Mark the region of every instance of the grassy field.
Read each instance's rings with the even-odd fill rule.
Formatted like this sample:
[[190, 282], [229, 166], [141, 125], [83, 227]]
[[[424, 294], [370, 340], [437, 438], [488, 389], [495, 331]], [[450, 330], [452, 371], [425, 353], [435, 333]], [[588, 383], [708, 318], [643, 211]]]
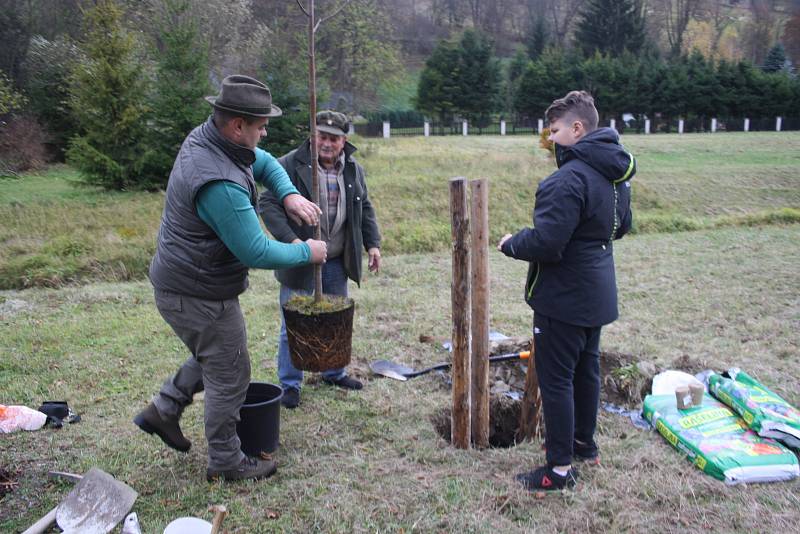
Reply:
[[[84, 421], [61, 429], [0, 436], [0, 467], [13, 472], [19, 486], [0, 501], [0, 532], [20, 532], [66, 495], [70, 485], [46, 480], [48, 469], [83, 472], [96, 465], [132, 485], [140, 494], [135, 506], [146, 533], [159, 533], [170, 520], [183, 514], [211, 518], [206, 506], [223, 502], [232, 512], [225, 525], [232, 532], [486, 532], [647, 531], [789, 532], [796, 528], [800, 482], [728, 487], [695, 469], [655, 433], [636, 429], [626, 418], [601, 412], [599, 430], [603, 467], [582, 469], [578, 490], [539, 499], [520, 490], [512, 475], [543, 461], [540, 442], [484, 451], [456, 451], [437, 435], [428, 418], [450, 403], [450, 392], [434, 374], [403, 383], [369, 376], [368, 362], [384, 357], [417, 367], [446, 360], [446, 352], [418, 341], [420, 335], [449, 336], [450, 264], [447, 247], [433, 240], [435, 253], [386, 253], [385, 268], [352, 292], [357, 302], [352, 373], [367, 380], [364, 391], [346, 394], [309, 377], [300, 409], [282, 412], [278, 475], [263, 482], [206, 484], [201, 400], [188, 409], [181, 424], [194, 445], [187, 455], [174, 452], [133, 426], [131, 419], [187, 354], [154, 308], [149, 283], [142, 281], [0, 291], [0, 403], [36, 406], [44, 400], [66, 399]], [[742, 367], [797, 406], [800, 402], [800, 301], [797, 266], [800, 261], [800, 225], [759, 215], [757, 226], [748, 226], [747, 216], [800, 205], [800, 135], [632, 136], [624, 141], [641, 159], [637, 187], [639, 207], [650, 216], [697, 221], [698, 232], [642, 233], [622, 239], [616, 249], [622, 318], [604, 330], [603, 350], [623, 352], [663, 367]], [[492, 234], [498, 235], [528, 223], [533, 183], [548, 172], [547, 161], [520, 138], [453, 139], [361, 141], [375, 199], [389, 241], [428, 219], [446, 220], [446, 178], [459, 174], [492, 177]], [[20, 210], [0, 219], [5, 240], [23, 230], [26, 207], [34, 207], [44, 220], [25, 219], [43, 236], [66, 226], [89, 237], [119, 232], [114, 224], [155, 232], [160, 206], [159, 195], [107, 194], [66, 187], [60, 177], [70, 171], [60, 168], [51, 175], [0, 184], [2, 210]], [[253, 272], [250, 289], [242, 296], [255, 380], [275, 381], [278, 285], [269, 272]], [[525, 265], [491, 253], [492, 328], [517, 337], [529, 335], [531, 312], [521, 299]], [[411, 159], [411, 149], [430, 141], [430, 148]]]
[[[162, 193], [111, 193], [73, 186], [79, 177], [70, 168], [58, 167], [42, 175], [0, 182], [0, 290], [38, 286], [53, 287], [89, 281], [122, 281], [143, 279], [152, 254], [163, 200]], [[640, 161], [633, 201], [637, 211], [635, 232], [644, 233], [800, 221], [800, 132], [709, 135], [629, 136], [623, 140]], [[370, 192], [384, 236], [383, 250], [390, 254], [430, 252], [448, 250], [450, 237], [447, 180], [454, 176], [490, 178], [490, 214], [492, 239], [530, 222], [536, 184], [555, 169], [547, 153], [536, 147], [533, 137], [466, 137], [356, 139], [357, 156], [367, 169]]]

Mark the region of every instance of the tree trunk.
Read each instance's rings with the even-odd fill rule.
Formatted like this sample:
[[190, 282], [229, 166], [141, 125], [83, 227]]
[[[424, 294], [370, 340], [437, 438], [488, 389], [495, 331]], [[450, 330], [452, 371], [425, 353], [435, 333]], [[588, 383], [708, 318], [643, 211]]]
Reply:
[[[318, 161], [316, 126], [316, 111], [317, 107], [316, 94], [315, 44], [315, 0], [309, 0], [308, 16], [309, 20], [308, 34], [309, 44], [309, 101], [311, 162], [312, 172], [312, 201], [318, 206], [320, 205], [319, 190]], [[322, 264], [314, 264], [314, 280], [315, 278], [314, 295], [315, 302], [320, 302], [323, 296], [322, 279]], [[316, 226], [314, 234], [316, 240], [321, 240], [321, 223]]]

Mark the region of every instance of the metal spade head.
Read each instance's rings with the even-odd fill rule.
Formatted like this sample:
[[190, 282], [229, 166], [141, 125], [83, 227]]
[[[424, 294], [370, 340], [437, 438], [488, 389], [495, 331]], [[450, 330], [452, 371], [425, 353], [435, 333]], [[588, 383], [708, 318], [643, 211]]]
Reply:
[[407, 379], [406, 374], [413, 373], [414, 369], [386, 360], [378, 360], [370, 363], [370, 368], [373, 373], [391, 378], [402, 381], [406, 381]]
[[132, 507], [138, 493], [126, 484], [115, 479], [107, 473], [97, 468], [92, 468], [83, 477], [58, 507], [56, 514], [56, 520], [59, 527], [67, 534], [105, 534], [113, 530], [118, 523], [123, 520]]

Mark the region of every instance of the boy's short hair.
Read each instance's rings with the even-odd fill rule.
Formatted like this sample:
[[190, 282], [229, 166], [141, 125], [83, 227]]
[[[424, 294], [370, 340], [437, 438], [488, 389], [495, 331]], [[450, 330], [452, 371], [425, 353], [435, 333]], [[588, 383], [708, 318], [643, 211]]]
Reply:
[[587, 91], [571, 91], [564, 97], [556, 100], [548, 107], [545, 113], [548, 122], [552, 123], [568, 115], [580, 121], [588, 132], [595, 130], [598, 126], [599, 118], [597, 110], [595, 107], [593, 98]]

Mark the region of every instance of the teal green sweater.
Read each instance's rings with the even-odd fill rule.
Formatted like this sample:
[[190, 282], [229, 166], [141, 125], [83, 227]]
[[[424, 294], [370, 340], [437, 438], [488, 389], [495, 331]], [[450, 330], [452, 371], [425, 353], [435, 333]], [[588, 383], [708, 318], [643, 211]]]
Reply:
[[[196, 207], [199, 217], [210, 226], [233, 254], [247, 267], [267, 269], [283, 269], [307, 264], [311, 257], [309, 246], [305, 243], [289, 244], [269, 239], [262, 229], [248, 193], [244, 188], [232, 182], [222, 180], [209, 183], [202, 188], [196, 197]], [[282, 199], [288, 195], [298, 193], [283, 168], [271, 154], [256, 147], [256, 160], [253, 166], [253, 175], [255, 180], [269, 189], [278, 198]]]

